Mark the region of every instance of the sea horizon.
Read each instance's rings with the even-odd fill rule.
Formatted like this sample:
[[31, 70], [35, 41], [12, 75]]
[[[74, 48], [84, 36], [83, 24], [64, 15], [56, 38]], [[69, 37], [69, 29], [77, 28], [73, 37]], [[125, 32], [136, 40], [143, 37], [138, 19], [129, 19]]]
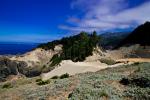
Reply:
[[40, 44], [38, 43], [21, 42], [0, 42], [0, 55], [16, 55], [23, 54], [32, 50], [38, 46]]

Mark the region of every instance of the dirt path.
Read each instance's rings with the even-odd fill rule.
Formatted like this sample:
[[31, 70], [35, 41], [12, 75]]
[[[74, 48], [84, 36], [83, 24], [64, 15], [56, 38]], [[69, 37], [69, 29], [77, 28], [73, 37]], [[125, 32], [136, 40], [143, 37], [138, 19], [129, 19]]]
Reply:
[[120, 62], [150, 62], [150, 58], [128, 58], [124, 59], [120, 59], [116, 61]]

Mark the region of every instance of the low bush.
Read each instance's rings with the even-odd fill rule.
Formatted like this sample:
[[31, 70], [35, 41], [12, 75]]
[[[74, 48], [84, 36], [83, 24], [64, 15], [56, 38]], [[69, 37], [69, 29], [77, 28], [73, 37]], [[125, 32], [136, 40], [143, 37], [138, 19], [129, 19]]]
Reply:
[[136, 62], [132, 65], [139, 65], [140, 63], [141, 62]]
[[150, 87], [150, 80], [146, 78], [142, 77], [140, 78], [136, 78], [131, 80], [131, 84], [138, 86], [142, 88]]
[[122, 78], [120, 81], [121, 84], [126, 85], [130, 84], [130, 82], [128, 78]]
[[38, 82], [42, 81], [42, 79], [37, 79], [36, 82]]
[[139, 78], [134, 78], [130, 79], [124, 78], [119, 82], [124, 85], [130, 85], [128, 84], [138, 86], [142, 88], [150, 87], [150, 80], [146, 78], [143, 77]]
[[103, 90], [104, 91], [100, 92], [100, 97], [108, 97], [108, 94]]
[[7, 83], [3, 85], [2, 88], [7, 88], [5, 89], [12, 88], [13, 87], [11, 83]]
[[58, 79], [60, 77], [56, 76], [54, 76], [50, 79]]
[[72, 91], [68, 96], [68, 98], [71, 98], [73, 94]]
[[45, 85], [50, 83], [50, 81], [48, 80], [44, 81], [40, 80], [42, 81], [38, 81], [37, 84], [40, 85]]
[[51, 62], [50, 67], [58, 65], [62, 60], [63, 59], [59, 56], [61, 55], [55, 54], [57, 55], [54, 55], [50, 61]]
[[60, 79], [69, 78], [69, 74], [67, 73], [63, 74], [61, 76], [57, 76], [57, 75], [52, 77], [51, 79]]
[[117, 63], [113, 60], [109, 58], [103, 58], [99, 60], [101, 61], [99, 62], [104, 63], [108, 65], [113, 65]]
[[67, 73], [62, 75], [61, 74], [60, 79], [68, 78], [69, 76], [69, 74]]

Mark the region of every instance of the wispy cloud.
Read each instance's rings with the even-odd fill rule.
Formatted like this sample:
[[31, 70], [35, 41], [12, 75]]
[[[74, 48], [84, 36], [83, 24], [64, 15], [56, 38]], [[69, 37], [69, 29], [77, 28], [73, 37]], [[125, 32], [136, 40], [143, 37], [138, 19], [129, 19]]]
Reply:
[[[90, 1], [84, 0], [73, 0], [73, 2], [71, 4], [71, 8], [73, 9], [77, 9], [83, 13], [82, 17], [78, 18], [79, 17], [70, 17], [67, 21], [69, 25], [61, 25], [60, 28], [65, 30], [74, 31], [94, 31], [92, 30], [100, 31], [104, 31], [118, 29], [125, 29], [129, 28], [134, 27], [139, 24], [143, 23], [146, 21], [150, 21], [150, 12], [149, 14], [150, 6], [150, 1], [144, 2], [141, 4], [133, 7], [129, 7], [129, 0], [88, 0]], [[74, 26], [71, 26], [72, 25]]]

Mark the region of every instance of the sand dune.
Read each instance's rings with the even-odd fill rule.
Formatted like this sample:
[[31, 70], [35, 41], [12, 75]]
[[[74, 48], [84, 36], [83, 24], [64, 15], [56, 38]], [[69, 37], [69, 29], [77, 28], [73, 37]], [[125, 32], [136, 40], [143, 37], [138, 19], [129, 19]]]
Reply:
[[41, 75], [43, 80], [45, 80], [52, 77], [57, 75], [58, 76], [62, 75], [63, 74], [67, 73], [71, 75], [74, 75], [79, 73], [90, 72], [95, 72], [100, 69], [105, 68], [108, 66], [105, 64], [103, 64], [99, 62], [75, 62], [77, 63], [70, 61], [72, 60], [65, 60], [61, 62], [59, 66], [58, 66], [53, 70], [52, 71]]
[[65, 60], [61, 62], [59, 66], [58, 66], [53, 70], [47, 73], [43, 73], [41, 76], [43, 80], [46, 80], [54, 76], [59, 76], [63, 74], [68, 73], [69, 75], [73, 75], [81, 73], [90, 72], [95, 72], [99, 70], [111, 67], [116, 67], [122, 65], [124, 65], [124, 63], [121, 63], [113, 65], [109, 65], [102, 63], [98, 61], [92, 62], [73, 62], [70, 60]]

